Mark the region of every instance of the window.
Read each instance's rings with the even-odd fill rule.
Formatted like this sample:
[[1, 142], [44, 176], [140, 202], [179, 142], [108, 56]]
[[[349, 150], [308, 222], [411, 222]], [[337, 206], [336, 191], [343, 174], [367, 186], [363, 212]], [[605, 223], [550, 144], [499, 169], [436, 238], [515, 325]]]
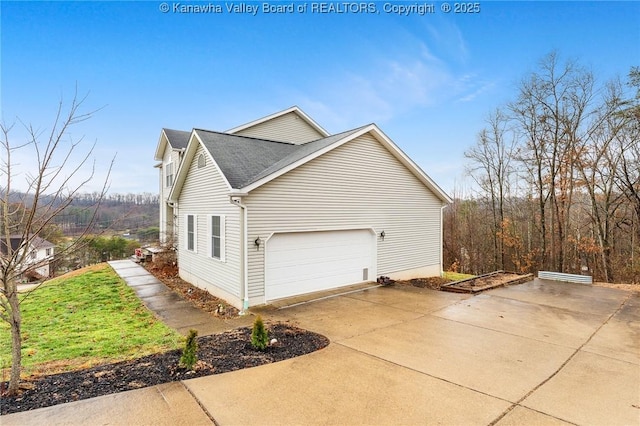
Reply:
[[50, 256], [51, 254], [51, 250], [52, 250], [51, 248], [47, 248], [46, 251], [46, 256]]
[[210, 228], [210, 257], [217, 259], [224, 261], [224, 216], [220, 215], [211, 215], [209, 220]]
[[201, 168], [205, 167], [206, 163], [206, 159], [203, 153], [198, 156], [197, 165], [198, 166], [196, 167]]
[[186, 230], [187, 228], [186, 237], [186, 246], [187, 250], [196, 252], [196, 248], [197, 240], [196, 241], [197, 233], [197, 220], [195, 215], [186, 215]]
[[166, 181], [165, 183], [166, 187], [171, 187], [173, 183], [174, 174], [173, 169], [173, 162], [172, 162], [165, 164], [165, 177]]
[[37, 252], [36, 250], [32, 250], [30, 254], [31, 255], [31, 259], [36, 259], [37, 257]]

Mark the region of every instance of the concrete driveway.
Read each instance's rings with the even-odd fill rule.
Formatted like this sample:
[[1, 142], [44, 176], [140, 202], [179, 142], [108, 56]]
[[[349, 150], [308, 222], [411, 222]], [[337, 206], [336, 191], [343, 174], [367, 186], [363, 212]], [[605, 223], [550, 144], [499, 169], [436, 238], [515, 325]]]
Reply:
[[564, 424], [639, 425], [640, 417], [640, 295], [612, 289], [536, 280], [530, 283], [493, 290], [475, 297], [406, 287], [383, 287], [328, 299], [277, 311], [262, 311], [267, 319], [288, 321], [330, 337], [331, 344], [319, 352], [274, 364], [124, 393], [2, 417], [2, 424], [212, 424], [226, 425], [327, 424], [422, 424], [481, 425]]
[[494, 290], [474, 297], [412, 288], [380, 288], [319, 301], [271, 313], [271, 318], [291, 321], [303, 327], [326, 335], [332, 342], [328, 348], [310, 355], [268, 366], [185, 382], [188, 389], [200, 401], [219, 424], [498, 424], [572, 424], [640, 425], [640, 297], [627, 292], [604, 288], [537, 280], [527, 284]]

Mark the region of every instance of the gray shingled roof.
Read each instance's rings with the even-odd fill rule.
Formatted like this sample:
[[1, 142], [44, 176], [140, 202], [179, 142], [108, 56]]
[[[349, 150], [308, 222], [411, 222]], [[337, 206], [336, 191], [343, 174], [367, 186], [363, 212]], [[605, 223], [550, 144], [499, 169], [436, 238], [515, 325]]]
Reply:
[[173, 149], [182, 149], [186, 148], [190, 138], [191, 132], [185, 131], [176, 130], [164, 128], [164, 131], [170, 144]]
[[235, 189], [241, 189], [286, 167], [307, 156], [336, 142], [361, 129], [359, 128], [299, 145], [283, 142], [279, 142], [234, 135], [198, 129], [193, 129], [202, 141], [204, 146], [209, 152], [230, 184]]

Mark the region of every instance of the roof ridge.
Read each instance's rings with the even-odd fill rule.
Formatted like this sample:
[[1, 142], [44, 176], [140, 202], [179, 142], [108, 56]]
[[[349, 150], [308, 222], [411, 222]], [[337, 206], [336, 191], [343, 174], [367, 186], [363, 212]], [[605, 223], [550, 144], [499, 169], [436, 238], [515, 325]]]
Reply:
[[193, 131], [201, 131], [209, 133], [213, 133], [227, 136], [237, 138], [260, 141], [265, 142], [275, 143], [294, 146], [299, 145], [291, 142], [279, 141], [267, 139], [263, 139], [254, 137], [239, 135], [231, 133], [217, 131], [199, 128], [193, 128]]

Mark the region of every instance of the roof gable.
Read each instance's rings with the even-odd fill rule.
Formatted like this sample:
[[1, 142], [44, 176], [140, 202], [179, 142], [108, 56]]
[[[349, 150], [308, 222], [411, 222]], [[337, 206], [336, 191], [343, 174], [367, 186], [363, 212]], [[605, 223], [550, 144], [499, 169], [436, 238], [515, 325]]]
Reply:
[[188, 143], [191, 132], [163, 128], [157, 146], [154, 158], [155, 160], [160, 161], [163, 159], [164, 153], [168, 145], [171, 149], [180, 150], [185, 149]]
[[[55, 245], [47, 240], [36, 235], [29, 238], [27, 236], [26, 240], [29, 244], [28, 250], [39, 249], [37, 250], [55, 247]], [[25, 239], [22, 235], [10, 235], [9, 239], [12, 253], [22, 249]], [[6, 241], [6, 237], [0, 236], [0, 253], [3, 255], [7, 255], [8, 253]]]
[[251, 138], [210, 131], [195, 129], [194, 132], [226, 178], [231, 187], [237, 189], [243, 187], [257, 175], [291, 153], [296, 151], [296, 145], [288, 143]]
[[374, 123], [356, 129], [298, 146], [299, 150], [275, 164], [256, 177], [245, 187], [240, 189], [244, 192], [249, 192], [306, 163], [326, 153], [367, 133], [372, 135], [379, 142], [411, 172], [444, 203], [449, 203], [453, 200], [414, 162], [388, 137]]
[[297, 106], [294, 106], [287, 109], [233, 128], [225, 132], [226, 133], [278, 141], [299, 144], [326, 137], [330, 134]]
[[308, 162], [336, 148], [365, 134], [370, 134], [407, 168], [444, 203], [451, 202], [451, 198], [418, 166], [373, 123], [359, 128], [299, 145], [197, 129], [193, 130], [183, 161], [177, 173], [176, 182], [170, 193], [170, 199], [177, 200], [198, 147], [202, 146], [208, 154], [212, 162], [220, 171], [230, 191], [236, 190], [247, 193]]

